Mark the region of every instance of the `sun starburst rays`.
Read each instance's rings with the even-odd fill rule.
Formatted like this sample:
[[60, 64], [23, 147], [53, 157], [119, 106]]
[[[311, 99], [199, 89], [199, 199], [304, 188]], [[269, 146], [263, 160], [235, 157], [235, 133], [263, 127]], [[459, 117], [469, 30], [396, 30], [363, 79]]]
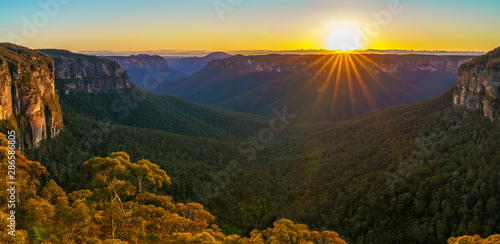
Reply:
[[[331, 79], [334, 73], [335, 69], [335, 68], [339, 62], [341, 57], [340, 55], [335, 55], [335, 59], [333, 63], [331, 63], [331, 66], [328, 72], [327, 78], [325, 80], [322, 85], [319, 93], [313, 108], [314, 109], [320, 106], [324, 105], [325, 96], [326, 96], [329, 90], [328, 88], [330, 87], [331, 83]], [[332, 54], [332, 57], [330, 60], [334, 57]]]
[[[343, 52], [335, 54], [321, 56], [302, 68], [298, 72], [306, 74], [310, 73], [309, 77], [305, 83], [297, 91], [287, 104], [292, 111], [300, 107], [307, 108], [310, 110], [321, 110], [327, 112], [323, 115], [333, 121], [341, 121], [347, 118], [358, 116], [368, 111], [372, 111], [381, 108], [382, 104], [395, 99], [388, 86], [380, 77], [380, 73], [388, 74], [399, 82], [409, 85], [406, 81], [389, 71], [366, 55], [354, 52]], [[318, 118], [309, 118], [313, 120]]]

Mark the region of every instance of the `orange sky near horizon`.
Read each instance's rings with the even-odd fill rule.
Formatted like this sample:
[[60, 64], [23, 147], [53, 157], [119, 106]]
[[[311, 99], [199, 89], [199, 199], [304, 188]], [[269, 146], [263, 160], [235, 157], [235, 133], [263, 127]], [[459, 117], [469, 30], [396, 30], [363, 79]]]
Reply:
[[[52, 15], [39, 6], [33, 5], [29, 8], [22, 4], [25, 0], [7, 3], [12, 11], [5, 15], [0, 16], [0, 41], [12, 42], [34, 48], [56, 48], [67, 49], [75, 52], [104, 50], [115, 51], [178, 50], [207, 50], [212, 51], [257, 50], [335, 49], [338, 45], [332, 45], [332, 37], [336, 38], [340, 28], [352, 30], [365, 38], [354, 46], [358, 49], [397, 49], [420, 50], [473, 51], [487, 51], [500, 46], [500, 33], [498, 29], [500, 21], [500, 2], [485, 0], [480, 3], [458, 0], [441, 0], [437, 1], [423, 0], [416, 3], [405, 0], [354, 0], [350, 1], [328, 0], [308, 0], [242, 1], [238, 6], [230, 6], [226, 0], [207, 1], [195, 0], [190, 4], [180, 2], [156, 1], [152, 0], [139, 3], [130, 0], [122, 1], [121, 5], [108, 1], [89, 0], [80, 2], [71, 1], [67, 4], [58, 6], [58, 10]], [[36, 26], [36, 34], [27, 38], [23, 33], [27, 22], [36, 25], [33, 18], [41, 13], [47, 13], [47, 24]], [[227, 9], [217, 9], [213, 3], [222, 2]], [[12, 33], [22, 38], [12, 39]]]

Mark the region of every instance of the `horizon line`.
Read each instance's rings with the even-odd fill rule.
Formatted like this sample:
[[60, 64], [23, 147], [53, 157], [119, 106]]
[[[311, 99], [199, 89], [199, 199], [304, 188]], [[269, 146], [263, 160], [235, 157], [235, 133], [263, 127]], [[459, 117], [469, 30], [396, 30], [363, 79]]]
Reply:
[[197, 50], [175, 49], [155, 49], [151, 50], [143, 50], [139, 51], [127, 50], [88, 50], [78, 51], [75, 53], [86, 54], [92, 54], [98, 56], [125, 56], [145, 54], [151, 55], [179, 57], [186, 56], [201, 55], [205, 56], [211, 53], [220, 52], [236, 55], [238, 54], [255, 55], [261, 55], [277, 53], [280, 54], [303, 54], [340, 53], [344, 52], [357, 53], [355, 52], [363, 53], [367, 53], [371, 52], [376, 53], [378, 52], [383, 53], [398, 53], [400, 54], [405, 53], [409, 54], [413, 53], [418, 54], [448, 54], [452, 53], [459, 54], [465, 54], [474, 55], [487, 53], [489, 51], [481, 51], [461, 50], [463, 51], [455, 50], [432, 50], [398, 49], [368, 49], [344, 51], [340, 50], [318, 49], [267, 49], [252, 49], [230, 50], [205, 50], [201, 49]]

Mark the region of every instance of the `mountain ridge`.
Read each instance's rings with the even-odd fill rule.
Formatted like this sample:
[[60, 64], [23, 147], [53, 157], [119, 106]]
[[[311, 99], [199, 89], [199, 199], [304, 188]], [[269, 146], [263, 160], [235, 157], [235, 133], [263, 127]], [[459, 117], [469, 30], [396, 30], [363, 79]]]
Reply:
[[157, 55], [139, 54], [140, 55], [120, 56], [103, 56], [101, 57], [116, 61], [119, 63], [123, 70], [125, 70], [134, 84], [146, 90], [151, 90], [150, 86], [154, 85], [168, 79], [174, 79], [186, 76], [186, 74], [178, 70], [172, 69], [166, 59]]
[[190, 76], [162, 83], [154, 92], [161, 94], [173, 95], [190, 101], [229, 108], [236, 111], [257, 114], [266, 116], [271, 114], [272, 108], [288, 106], [289, 110], [298, 112], [301, 119], [311, 122], [347, 120], [382, 107], [420, 101], [439, 95], [455, 83], [459, 65], [471, 59], [470, 56], [401, 55], [382, 55], [378, 54], [364, 55], [347, 54], [327, 55], [272, 55], [250, 56], [237, 55], [227, 59], [211, 61], [204, 69]]
[[201, 70], [210, 62], [214, 60], [225, 59], [230, 57], [232, 56], [224, 52], [213, 52], [211, 53], [206, 55], [202, 57], [190, 57], [179, 59], [171, 59], [170, 62], [175, 69], [181, 70], [181, 71], [190, 75], [195, 73]]

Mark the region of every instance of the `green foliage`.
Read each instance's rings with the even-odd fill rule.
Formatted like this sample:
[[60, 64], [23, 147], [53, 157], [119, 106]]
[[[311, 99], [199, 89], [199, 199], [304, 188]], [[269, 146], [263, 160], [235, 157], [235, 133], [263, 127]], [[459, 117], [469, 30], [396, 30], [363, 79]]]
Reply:
[[21, 46], [13, 44], [7, 43], [0, 43], [0, 60], [4, 60], [8, 63], [10, 71], [18, 70], [18, 67], [29, 67], [33, 64], [39, 66], [48, 66], [53, 72], [54, 68], [54, 61], [46, 54], [36, 50], [31, 49]]
[[[275, 197], [270, 206], [280, 206], [281, 210], [275, 210], [277, 216], [284, 216], [317, 229], [336, 229], [348, 242], [371, 243], [443, 243], [450, 236], [471, 234], [490, 235], [499, 232], [500, 218], [495, 214], [500, 196], [496, 190], [499, 186], [499, 146], [500, 126], [479, 115], [472, 114], [469, 119], [461, 119], [452, 110], [450, 92], [441, 97], [417, 104], [389, 108], [352, 121], [338, 124], [312, 138], [307, 139], [294, 147], [294, 154], [267, 163], [259, 165], [259, 170], [275, 173], [267, 177], [277, 184], [276, 191], [265, 193]], [[242, 191], [251, 192], [256, 189], [247, 185], [248, 190], [239, 189], [228, 193], [227, 198]], [[230, 204], [225, 206], [225, 215], [233, 214]]]
[[195, 200], [203, 203], [207, 203], [205, 192], [210, 186], [205, 184], [208, 178], [207, 172], [216, 172], [224, 168], [226, 163], [234, 159], [240, 160], [235, 147], [214, 139], [197, 137], [189, 137], [157, 130], [148, 129], [118, 125], [111, 125], [85, 118], [76, 116], [76, 117], [64, 117], [65, 127], [60, 136], [42, 143], [39, 147], [27, 153], [29, 157], [43, 162], [51, 172], [51, 176], [68, 191], [78, 190], [87, 187], [89, 176], [80, 163], [89, 159], [95, 155], [103, 157], [115, 151], [128, 151], [134, 160], [138, 161], [144, 158], [148, 158], [162, 169], [170, 172], [174, 185], [166, 190], [169, 194], [174, 196], [176, 200]]
[[178, 98], [151, 94], [135, 86], [119, 94], [82, 94], [62, 95], [60, 102], [64, 109], [64, 117], [79, 116], [104, 121], [111, 123], [143, 128], [155, 129], [188, 136], [213, 138], [221, 140], [233, 140], [243, 138], [265, 126], [262, 118], [254, 116], [219, 110], [209, 107], [186, 102]]
[[486, 70], [491, 69], [500, 70], [500, 57], [488, 63], [485, 68]]
[[78, 62], [86, 61], [93, 62], [101, 60], [105, 60], [106, 59], [97, 56], [91, 55], [86, 55], [74, 53], [67, 50], [59, 49], [40, 49], [39, 51], [51, 56], [57, 61], [57, 60], [62, 61], [67, 61], [71, 59], [74, 59], [80, 61]]
[[[36, 167], [21, 167], [19, 171], [21, 175], [30, 175], [29, 181], [20, 181], [17, 186], [24, 191], [29, 191], [31, 194], [23, 198], [24, 204], [16, 208], [21, 218], [17, 220], [17, 235], [13, 237], [5, 234], [0, 234], [0, 243], [118, 243], [211, 243], [215, 244], [230, 243], [265, 243], [289, 243], [345, 243], [335, 232], [329, 231], [318, 232], [309, 230], [306, 225], [296, 224], [288, 220], [275, 221], [274, 227], [264, 231], [254, 230], [251, 238], [242, 238], [236, 235], [225, 236], [213, 222], [215, 218], [200, 203], [178, 203], [174, 206], [169, 196], [152, 193], [157, 189], [170, 184], [170, 177], [156, 165], [145, 159], [131, 163], [129, 155], [123, 152], [115, 152], [104, 158], [100, 157], [93, 158], [83, 163], [91, 176], [92, 189], [72, 192], [68, 195], [51, 179], [42, 190], [37, 192], [38, 178], [47, 171], [39, 163], [27, 161], [23, 156], [18, 154], [20, 165], [30, 164]], [[3, 142], [0, 151], [0, 168], [4, 168], [8, 163], [7, 156], [8, 149]], [[1, 222], [6, 225], [7, 215], [5, 209], [0, 209]], [[0, 203], [5, 204], [7, 199], [2, 193]], [[5, 136], [1, 134], [2, 142]]]
[[[351, 121], [331, 125], [327, 123], [307, 125], [294, 125], [275, 138], [258, 156], [255, 161], [248, 162], [238, 154], [235, 145], [213, 139], [183, 136], [157, 130], [117, 125], [110, 132], [96, 137], [99, 143], [89, 148], [78, 146], [83, 137], [85, 141], [95, 128], [105, 127], [103, 123], [70, 113], [65, 120], [67, 125], [63, 134], [30, 153], [30, 157], [42, 160], [56, 180], [67, 189], [76, 190], [86, 186], [89, 178], [85, 171], [77, 166], [79, 162], [89, 159], [91, 155], [104, 156], [114, 151], [129, 151], [133, 160], [147, 158], [169, 172], [173, 185], [166, 192], [178, 201], [197, 201], [206, 206], [228, 233], [248, 234], [254, 229], [266, 229], [277, 219], [284, 217], [306, 224], [315, 229], [335, 229], [347, 242], [378, 243], [417, 242], [445, 242], [449, 236], [473, 234], [489, 235], [499, 232], [500, 219], [495, 213], [500, 205], [500, 196], [495, 189], [500, 186], [498, 154], [500, 126], [478, 115], [471, 114], [468, 119], [459, 118], [452, 108], [450, 92], [439, 97], [422, 103], [388, 108]], [[80, 147], [87, 157], [76, 153], [70, 156], [66, 150]], [[234, 168], [227, 164], [234, 159], [241, 163]], [[90, 108], [86, 114], [95, 113]]]
[[497, 48], [491, 51], [484, 55], [479, 56], [475, 58], [470, 61], [465, 63], [460, 66], [460, 70], [466, 71], [471, 70], [479, 66], [485, 67], [486, 65], [486, 69], [491, 68], [498, 68], [498, 67], [500, 60], [500, 47], [497, 47]]

